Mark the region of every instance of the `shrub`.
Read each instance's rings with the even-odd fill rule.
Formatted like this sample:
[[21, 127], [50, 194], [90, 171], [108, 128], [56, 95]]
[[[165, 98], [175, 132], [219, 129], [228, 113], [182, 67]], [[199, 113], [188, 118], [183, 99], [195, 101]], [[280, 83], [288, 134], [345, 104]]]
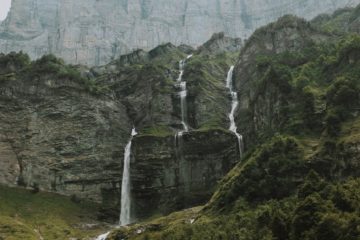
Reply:
[[13, 71], [16, 71], [22, 69], [30, 64], [30, 59], [28, 55], [23, 53], [24, 52], [15, 53], [17, 52], [12, 52], [6, 55], [1, 53], [0, 56], [0, 73], [4, 73], [3, 74]]
[[243, 197], [248, 201], [252, 203], [260, 202], [272, 199], [281, 199], [289, 196], [295, 191], [298, 184], [298, 180], [303, 175], [306, 170], [304, 163], [301, 159], [303, 155], [302, 149], [301, 149], [294, 138], [278, 136], [273, 138], [271, 142], [260, 147], [260, 149], [251, 156], [243, 166], [238, 166], [239, 173], [228, 180], [228, 182], [224, 182], [219, 190], [222, 195], [217, 201], [220, 206], [224, 206], [234, 202], [239, 196]]
[[343, 114], [346, 114], [346, 112], [359, 104], [359, 94], [360, 90], [358, 86], [352, 81], [344, 77], [340, 77], [335, 80], [335, 82], [328, 88], [326, 96], [327, 96], [327, 103], [332, 107], [339, 107], [339, 108]]

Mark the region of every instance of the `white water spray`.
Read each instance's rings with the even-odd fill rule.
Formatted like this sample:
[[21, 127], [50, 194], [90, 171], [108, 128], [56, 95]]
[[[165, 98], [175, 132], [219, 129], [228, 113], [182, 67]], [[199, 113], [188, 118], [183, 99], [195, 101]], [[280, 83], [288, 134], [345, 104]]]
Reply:
[[110, 233], [111, 232], [107, 232], [107, 233], [101, 235], [96, 238], [96, 240], [106, 240], [108, 236]]
[[124, 158], [123, 175], [122, 179], [121, 196], [121, 204], [120, 221], [120, 225], [123, 226], [127, 225], [131, 223], [131, 211], [130, 213], [131, 207], [130, 185], [130, 170], [131, 150], [132, 140], [135, 135], [138, 135], [134, 127], [132, 130], [131, 137], [125, 149]]
[[229, 89], [232, 99], [232, 104], [231, 111], [229, 114], [230, 126], [229, 130], [235, 134], [238, 140], [238, 145], [240, 154], [240, 158], [242, 158], [243, 150], [243, 136], [237, 132], [237, 127], [235, 121], [235, 116], [234, 116], [239, 104], [238, 97], [237, 93], [233, 90], [233, 76], [234, 66], [231, 66], [229, 71], [227, 75], [226, 83], [226, 87]]
[[183, 81], [183, 77], [185, 65], [186, 60], [190, 59], [193, 55], [188, 55], [186, 59], [180, 61], [179, 64], [179, 68], [180, 72], [179, 76], [177, 80], [177, 86], [180, 87], [180, 91], [179, 93], [181, 104], [181, 121], [183, 128], [183, 130], [178, 133], [177, 132], [177, 136], [182, 136], [184, 132], [188, 132], [189, 130], [189, 128], [187, 124], [187, 106], [186, 102], [187, 94], [187, 86], [185, 81]]

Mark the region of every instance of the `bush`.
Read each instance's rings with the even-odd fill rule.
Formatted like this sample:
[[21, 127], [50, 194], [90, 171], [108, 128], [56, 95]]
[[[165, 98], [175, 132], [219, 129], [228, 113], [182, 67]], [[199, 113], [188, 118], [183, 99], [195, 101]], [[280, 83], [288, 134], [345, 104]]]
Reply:
[[335, 81], [328, 89], [326, 94], [327, 98], [328, 105], [332, 107], [338, 107], [345, 119], [348, 112], [359, 104], [359, 95], [360, 89], [357, 84], [344, 77], [340, 77], [335, 80]]
[[24, 52], [15, 53], [17, 52], [12, 52], [6, 55], [1, 53], [0, 54], [0, 74], [4, 74], [22, 69], [30, 64], [30, 59], [28, 55], [23, 53]]
[[325, 120], [326, 134], [331, 137], [337, 137], [340, 133], [341, 129], [341, 125], [342, 119], [340, 115], [342, 115], [335, 109], [331, 109], [333, 110], [328, 110]]
[[321, 129], [321, 118], [316, 114], [315, 103], [315, 96], [310, 86], [304, 88], [301, 94], [300, 109], [301, 117], [303, 121], [306, 128], [313, 130], [317, 130]]
[[251, 156], [243, 166], [238, 166], [239, 175], [236, 175], [223, 184], [219, 191], [222, 195], [216, 202], [221, 206], [229, 205], [241, 196], [251, 203], [261, 202], [272, 199], [281, 199], [289, 196], [294, 193], [301, 177], [307, 169], [302, 159], [303, 154], [302, 150], [293, 138], [279, 136], [273, 138], [271, 142], [260, 147], [260, 149]]

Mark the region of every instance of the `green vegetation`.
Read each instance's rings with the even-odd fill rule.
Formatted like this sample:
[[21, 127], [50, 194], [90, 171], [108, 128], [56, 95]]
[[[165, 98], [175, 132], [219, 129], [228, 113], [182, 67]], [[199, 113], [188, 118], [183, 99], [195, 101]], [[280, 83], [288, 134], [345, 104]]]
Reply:
[[355, 9], [349, 8], [340, 9], [336, 11], [331, 15], [326, 15], [326, 14], [318, 16], [313, 20], [311, 22], [312, 25], [318, 29], [332, 34], [341, 35], [345, 33], [350, 31], [354, 23], [356, 26], [356, 22], [359, 15], [360, 10], [360, 6], [357, 6]]
[[[350, 34], [340, 38], [338, 42], [319, 45], [310, 43], [302, 50], [279, 54], [259, 55], [256, 59], [256, 77], [251, 83], [253, 95], [249, 104], [250, 108], [267, 100], [277, 101], [277, 114], [273, 124], [258, 130], [256, 138], [258, 144], [248, 151], [241, 162], [220, 182], [217, 190], [207, 205], [199, 211], [193, 212], [184, 211], [168, 217], [157, 219], [113, 232], [110, 239], [119, 239], [123, 238], [140, 240], [151, 239], [178, 240], [187, 239], [198, 240], [202, 239], [281, 240], [356, 240], [360, 238], [360, 185], [359, 152], [357, 147], [360, 141], [360, 36]], [[192, 94], [209, 94], [209, 99], [219, 83], [208, 74], [207, 64], [212, 65], [199, 56], [192, 58], [188, 65], [189, 88], [194, 87]], [[201, 129], [216, 126], [217, 119], [212, 119], [210, 124], [201, 125]], [[257, 33], [248, 41], [260, 41]], [[262, 100], [273, 93], [277, 100], [271, 99]], [[250, 122], [254, 117], [250, 110], [249, 115]], [[217, 68], [216, 64], [208, 68]]]
[[285, 137], [277, 136], [268, 143], [264, 145], [251, 155], [251, 157], [244, 163], [236, 167], [223, 181], [220, 188], [214, 195], [212, 200], [212, 204], [217, 206], [217, 208], [222, 208], [227, 206], [241, 196], [250, 203], [261, 202], [272, 199], [281, 199], [290, 196], [299, 184], [299, 180], [306, 170], [305, 163], [303, 160], [303, 150], [299, 145], [296, 140], [290, 137]]
[[[311, 145], [305, 146], [301, 143], [304, 139], [298, 140], [292, 137], [276, 136], [253, 152], [247, 154], [244, 161], [236, 166], [223, 180], [210, 202], [200, 211], [187, 210], [170, 216], [135, 225], [128, 229], [121, 229], [112, 233], [111, 239], [123, 238], [140, 240], [149, 239], [164, 239], [175, 240], [190, 239], [194, 240], [207, 239], [221, 239], [266, 240], [274, 239], [287, 240], [317, 239], [332, 240], [344, 239], [357, 240], [360, 236], [360, 178], [354, 178], [350, 175], [340, 180], [333, 177], [320, 177], [326, 173], [327, 169], [315, 171], [312, 167], [311, 156], [303, 155]], [[359, 121], [345, 124], [341, 135], [348, 135], [350, 130], [354, 135], [359, 134]], [[336, 165], [334, 160], [326, 162], [330, 168]], [[135, 233], [141, 228], [141, 234]]]
[[[337, 35], [337, 39], [320, 45], [310, 41], [304, 49], [277, 54], [271, 53], [258, 55], [252, 68], [255, 72], [250, 82], [251, 94], [249, 101], [249, 111], [243, 114], [245, 126], [249, 128], [256, 117], [269, 118], [269, 124], [265, 123], [254, 132], [254, 144], [244, 157], [220, 183], [216, 191], [206, 206], [177, 213], [114, 231], [109, 239], [128, 239], [145, 240], [149, 239], [178, 240], [186, 239], [297, 240], [356, 240], [360, 238], [360, 177], [359, 161], [360, 123], [360, 36], [356, 34], [345, 34], [340, 28], [345, 19], [350, 20], [354, 13], [346, 9], [334, 14], [331, 21], [318, 19], [311, 24], [303, 20], [293, 22], [294, 16], [287, 16], [272, 24], [257, 31], [247, 42], [261, 42], [264, 31], [276, 31], [283, 27], [308, 28], [312, 31], [319, 27], [323, 31]], [[97, 78], [85, 79], [75, 68], [50, 55], [33, 62], [29, 61], [27, 56], [20, 53], [0, 57], [0, 66], [6, 66], [7, 72], [0, 72], [0, 83], [11, 81], [20, 76], [42, 77], [48, 75], [57, 79], [74, 81], [92, 93], [100, 93], [108, 88], [113, 89], [115, 94], [122, 96], [131, 119], [151, 118], [150, 123], [142, 129], [141, 136], [165, 137], [172, 134], [172, 128], [157, 121], [156, 114], [161, 113], [166, 106], [163, 99], [174, 94], [174, 80], [179, 72], [173, 70], [186, 55], [167, 43], [151, 51], [147, 57], [153, 61], [142, 61], [126, 66], [117, 66], [118, 81], [104, 86]], [[35, 239], [40, 235], [47, 239], [86, 236], [76, 223], [95, 219], [91, 213], [97, 207], [88, 204], [78, 205], [65, 198], [47, 194], [37, 194], [4, 188], [0, 188], [0, 236]], [[200, 131], [223, 128], [230, 100], [224, 93], [226, 72], [235, 62], [237, 53], [214, 55], [198, 55], [188, 60], [184, 77], [188, 85], [188, 99], [189, 124]], [[260, 108], [270, 101], [275, 107], [262, 112]], [[139, 109], [151, 112], [146, 116], [139, 113]], [[142, 98], [140, 104], [135, 97]]]
[[87, 238], [95, 236], [104, 231], [104, 226], [98, 225], [96, 219], [96, 215], [99, 210], [99, 206], [93, 203], [81, 202], [73, 202], [70, 198], [48, 193], [35, 193], [27, 190], [21, 189], [4, 187], [0, 185], [0, 239], [29, 239], [29, 240], [42, 238], [45, 239], [68, 239], [72, 237], [81, 238]]
[[[359, 196], [360, 179], [351, 179], [340, 184], [328, 184], [315, 173], [310, 172], [304, 183], [300, 185], [298, 193], [293, 197], [275, 201], [271, 200], [253, 207], [240, 198], [228, 213], [190, 213], [186, 211], [140, 225], [136, 225], [129, 229], [123, 229], [113, 233], [110, 239], [121, 239], [118, 237], [126, 237], [137, 240], [156, 239], [182, 240], [184, 239], [201, 240], [205, 239], [212, 240], [222, 239], [267, 240], [277, 239], [282, 240], [312, 239], [335, 240], [341, 239], [356, 240], [360, 237]], [[135, 234], [134, 229], [147, 229], [141, 234]], [[191, 223], [194, 218], [195, 222]]]
[[53, 55], [46, 55], [39, 59], [31, 62], [28, 55], [21, 52], [17, 53], [12, 52], [7, 55], [0, 54], [0, 83], [18, 79], [26, 81], [33, 81], [37, 79], [45, 78], [53, 80], [64, 81], [71, 81], [75, 83], [85, 90], [92, 94], [100, 94], [108, 91], [108, 86], [100, 84], [97, 79], [93, 78], [84, 77], [80, 72], [76, 66], [65, 64], [63, 60], [58, 58]]
[[225, 87], [226, 76], [230, 66], [235, 64], [238, 53], [224, 53], [213, 56], [209, 55], [195, 55], [187, 62], [184, 77], [187, 81], [188, 95], [187, 99], [190, 125], [198, 129], [206, 130], [220, 127], [227, 128], [226, 124], [228, 120], [227, 116], [230, 109], [223, 106], [230, 106], [230, 96], [226, 95], [227, 90]]
[[167, 126], [155, 126], [153, 127], [146, 127], [142, 129], [141, 135], [149, 135], [161, 137], [165, 137], [171, 135], [173, 135], [173, 131]]
[[24, 68], [30, 64], [30, 59], [28, 55], [21, 52], [18, 53], [12, 52], [6, 55], [5, 55], [1, 53], [0, 56], [0, 72], [3, 73], [5, 72], [6, 73], [10, 72], [12, 70]]
[[298, 52], [287, 52], [273, 56], [261, 55], [257, 56], [256, 60], [256, 64], [259, 77], [254, 83], [255, 94], [250, 105], [254, 105], [258, 101], [266, 96], [264, 91], [276, 93], [279, 97], [279, 107], [276, 122], [280, 123], [277, 126], [271, 125], [268, 130], [264, 129], [260, 133], [259, 139], [265, 140], [276, 132], [280, 132], [284, 134], [307, 135], [314, 135], [319, 136], [326, 130], [327, 136], [333, 136], [339, 134], [340, 128], [340, 123], [351, 119], [352, 113], [359, 107], [360, 77], [360, 62], [358, 61], [360, 54], [360, 37], [357, 35], [348, 35], [336, 44], [309, 45], [309, 47]]

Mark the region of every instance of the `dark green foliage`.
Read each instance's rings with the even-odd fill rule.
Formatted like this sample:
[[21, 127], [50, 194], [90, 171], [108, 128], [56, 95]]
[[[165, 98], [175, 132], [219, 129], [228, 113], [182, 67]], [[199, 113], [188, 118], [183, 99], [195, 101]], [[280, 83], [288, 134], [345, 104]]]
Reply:
[[[277, 54], [266, 51], [261, 55], [256, 56], [253, 66], [244, 65], [250, 79], [244, 80], [244, 88], [249, 88], [249, 107], [240, 114], [242, 123], [248, 128], [254, 129], [250, 138], [255, 138], [255, 143], [242, 160], [220, 183], [217, 191], [193, 224], [187, 224], [188, 218], [162, 223], [157, 230], [147, 232], [146, 239], [193, 239], [292, 240], [351, 240], [360, 239], [360, 183], [358, 167], [359, 122], [360, 98], [360, 35], [344, 34], [338, 38], [333, 38], [328, 34], [323, 34], [331, 40], [325, 43], [317, 44], [313, 42], [303, 43], [306, 47]], [[309, 32], [301, 32], [308, 35], [315, 27], [334, 33], [345, 33], [346, 29], [339, 29], [344, 21], [352, 21], [358, 17], [359, 7], [354, 11], [347, 9], [335, 13], [332, 17], [328, 16], [314, 20], [311, 27], [306, 21], [290, 16], [283, 17], [278, 21], [258, 30], [248, 41], [242, 52], [246, 54], [249, 47], [263, 47], [263, 37], [286, 27], [301, 30], [306, 28]], [[205, 60], [195, 56], [187, 66], [190, 94], [196, 97], [204, 85], [209, 86], [213, 82], [204, 64]], [[253, 51], [247, 57], [251, 62]], [[354, 13], [356, 17], [349, 18]], [[130, 239], [142, 239], [135, 237]]]
[[335, 80], [332, 84], [327, 91], [327, 96], [326, 94], [328, 106], [331, 108], [336, 109], [337, 115], [343, 120], [347, 119], [350, 112], [359, 105], [359, 93], [360, 89], [355, 81], [352, 81], [343, 77], [342, 77]]
[[338, 55], [339, 61], [346, 60], [350, 60], [350, 64], [355, 62], [351, 61], [356, 59], [350, 59], [353, 57], [357, 57], [359, 56], [360, 46], [360, 36], [357, 34], [352, 34], [343, 39], [338, 45], [339, 53]]
[[302, 100], [299, 104], [300, 112], [302, 112], [302, 120], [304, 125], [308, 128], [312, 130], [317, 130], [321, 129], [321, 124], [320, 119], [316, 112], [316, 97], [314, 93], [310, 87], [304, 87], [301, 93], [302, 97]]
[[53, 55], [45, 55], [39, 59], [31, 62], [29, 56], [21, 52], [17, 53], [13, 52], [8, 55], [0, 54], [0, 82], [18, 79], [32, 81], [45, 78], [55, 80], [72, 81], [81, 86], [87, 91], [93, 94], [98, 94], [103, 93], [108, 90], [108, 87], [100, 84], [95, 78], [89, 78], [82, 76], [76, 66], [65, 64], [63, 60], [58, 58]]
[[325, 182], [318, 174], [318, 173], [313, 170], [311, 170], [307, 176], [304, 183], [299, 188], [298, 193], [298, 197], [301, 198], [305, 198], [311, 195], [312, 194], [320, 191], [326, 187], [326, 183]]
[[326, 132], [328, 136], [332, 136], [333, 137], [338, 136], [340, 129], [341, 118], [339, 117], [339, 113], [335, 110], [329, 110], [327, 113], [325, 120]]
[[318, 193], [315, 193], [305, 198], [303, 201], [298, 203], [296, 210], [294, 212], [294, 216], [291, 224], [292, 228], [291, 234], [293, 239], [301, 239], [308, 238], [312, 233], [312, 228], [321, 221], [321, 215], [327, 212], [332, 212], [331, 205], [322, 199]]
[[[118, 237], [140, 240], [146, 239], [183, 240], [181, 239], [200, 240], [206, 239], [213, 240], [223, 239], [262, 240], [276, 239], [281, 240], [312, 240], [316, 239], [327, 240], [356, 240], [360, 238], [360, 227], [359, 202], [360, 192], [359, 187], [360, 179], [351, 179], [339, 184], [329, 183], [324, 188], [325, 180], [320, 178], [316, 172], [311, 171], [303, 184], [299, 187], [308, 193], [300, 197], [291, 197], [280, 200], [270, 200], [260, 204], [246, 203], [246, 201], [239, 201], [231, 207], [231, 211], [224, 213], [209, 211], [200, 215], [192, 225], [188, 223], [190, 217], [185, 212], [176, 217], [170, 215], [159, 222], [151, 223], [145, 227], [146, 231], [139, 235], [134, 233], [138, 226], [128, 230], [119, 230]], [[338, 197], [348, 202], [345, 210], [338, 202]], [[312, 184], [316, 184], [310, 191], [309, 187]]]
[[296, 189], [298, 182], [306, 168], [302, 158], [303, 154], [301, 149], [297, 142], [293, 138], [285, 137], [276, 137], [269, 143], [264, 145], [248, 159], [246, 164], [241, 164], [237, 167], [241, 173], [239, 175], [223, 185], [219, 190], [218, 194], [219, 198], [215, 200], [219, 208], [226, 207], [240, 197], [244, 198], [251, 203], [260, 202], [272, 199], [281, 199], [290, 196]]
[[2, 83], [10, 81], [15, 80], [20, 70], [24, 68], [30, 64], [30, 59], [28, 55], [21, 52], [18, 53], [12, 52], [6, 55], [0, 53], [0, 83]]
[[33, 62], [31, 66], [29, 66], [32, 77], [39, 77], [44, 74], [61, 74], [62, 68], [64, 64], [63, 60], [57, 58], [53, 55], [44, 55], [44, 56], [37, 60]]
[[[292, 234], [292, 239], [345, 239], [358, 239], [360, 236], [360, 229], [353, 224], [359, 224], [360, 219], [358, 214], [359, 208], [359, 202], [355, 200], [359, 198], [359, 191], [355, 190], [349, 194], [349, 189], [350, 185], [354, 190], [359, 183], [359, 179], [355, 180], [348, 180], [346, 183], [342, 184], [333, 185], [323, 189], [319, 189], [298, 203], [298, 205], [294, 213]], [[351, 206], [351, 202], [355, 202], [354, 206]], [[309, 184], [307, 181], [305, 184]]]
[[5, 55], [1, 53], [0, 56], [0, 74], [3, 73], [4, 70], [12, 71], [23, 68], [28, 65], [30, 64], [30, 59], [28, 55], [23, 53], [24, 52], [15, 53], [17, 52], [12, 52], [6, 55]]
[[[331, 136], [335, 136], [339, 134], [340, 128], [340, 123], [352, 118], [356, 113], [360, 106], [360, 37], [356, 35], [345, 36], [336, 44], [331, 43], [320, 45], [311, 44], [303, 50], [272, 55], [258, 55], [256, 59], [256, 64], [259, 75], [259, 78], [254, 86], [255, 93], [250, 106], [255, 106], [259, 99], [267, 97], [273, 99], [265, 99], [259, 102], [274, 101], [274, 95], [278, 98], [278, 108], [277, 112], [273, 112], [272, 121], [277, 123], [268, 127], [273, 131], [269, 131], [268, 137], [277, 132], [281, 133], [302, 135], [311, 133], [319, 135], [324, 131]], [[267, 129], [262, 129], [262, 133], [267, 132]], [[248, 116], [251, 119], [255, 116]]]

